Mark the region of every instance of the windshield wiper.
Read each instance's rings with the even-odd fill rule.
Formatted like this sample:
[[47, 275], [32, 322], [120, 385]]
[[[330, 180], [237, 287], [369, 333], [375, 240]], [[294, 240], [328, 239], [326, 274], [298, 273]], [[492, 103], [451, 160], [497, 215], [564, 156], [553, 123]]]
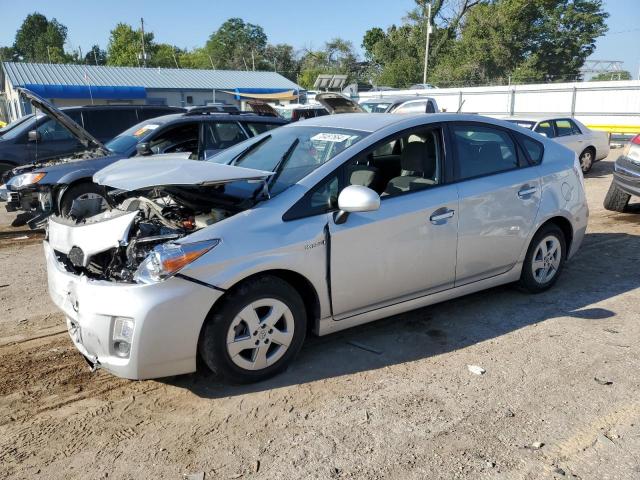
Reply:
[[267, 198], [271, 198], [270, 191], [271, 186], [273, 185], [280, 175], [286, 163], [289, 159], [293, 153], [295, 149], [300, 142], [299, 138], [296, 138], [288, 148], [275, 166], [273, 170], [273, 174], [267, 179], [263, 179], [263, 187], [262, 192]]
[[258, 147], [268, 140], [271, 139], [271, 135], [267, 135], [261, 139], [257, 141], [253, 144], [233, 158], [228, 164], [231, 165], [237, 165], [237, 163]]
[[273, 172], [275, 173], [268, 179], [268, 187], [272, 186], [279, 177], [286, 163], [292, 155], [295, 149], [300, 142], [299, 138], [296, 138], [285, 152], [278, 162], [275, 166]]

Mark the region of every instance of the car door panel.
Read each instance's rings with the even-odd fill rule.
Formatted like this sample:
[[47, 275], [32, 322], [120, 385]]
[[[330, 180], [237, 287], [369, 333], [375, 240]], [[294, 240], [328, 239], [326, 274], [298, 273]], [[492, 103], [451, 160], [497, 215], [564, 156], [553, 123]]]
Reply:
[[541, 186], [537, 173], [538, 167], [527, 167], [459, 183], [460, 204], [456, 286], [461, 285], [506, 272], [514, 266], [528, 238], [539, 207], [541, 195]]
[[[331, 239], [330, 275], [334, 318], [339, 320], [369, 309], [451, 288], [454, 281], [456, 256], [458, 196], [455, 184], [436, 187], [393, 197], [384, 198], [378, 211], [350, 214], [346, 222], [338, 225], [329, 213], [329, 224]], [[430, 220], [433, 215], [447, 215], [448, 210], [454, 213], [445, 218]]]

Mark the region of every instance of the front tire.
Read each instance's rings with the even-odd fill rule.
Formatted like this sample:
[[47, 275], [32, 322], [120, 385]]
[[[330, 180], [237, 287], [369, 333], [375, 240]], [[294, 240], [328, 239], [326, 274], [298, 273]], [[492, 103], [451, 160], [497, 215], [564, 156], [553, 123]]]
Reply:
[[540, 229], [534, 236], [528, 249], [522, 269], [519, 285], [526, 291], [533, 293], [539, 293], [547, 290], [554, 285], [561, 273], [566, 257], [566, 242], [565, 237], [561, 229], [556, 224], [547, 224]]
[[60, 202], [60, 212], [62, 216], [66, 217], [70, 216], [74, 201], [77, 200], [98, 198], [102, 199], [102, 204], [101, 208], [102, 210], [106, 209], [108, 205], [105, 196], [103, 188], [91, 182], [83, 182], [72, 186], [64, 193]]
[[612, 182], [606, 195], [603, 204], [604, 208], [611, 211], [619, 212], [621, 213], [625, 211], [630, 199], [630, 195], [621, 190]]
[[581, 154], [579, 158], [580, 166], [584, 175], [590, 171], [595, 160], [595, 150], [591, 147], [587, 147]]
[[209, 315], [203, 327], [199, 343], [199, 352], [205, 364], [214, 372], [230, 383], [252, 383], [267, 379], [283, 371], [298, 353], [304, 341], [307, 321], [306, 310], [302, 299], [296, 290], [288, 283], [278, 277], [266, 275], [258, 278], [249, 280], [224, 297]]

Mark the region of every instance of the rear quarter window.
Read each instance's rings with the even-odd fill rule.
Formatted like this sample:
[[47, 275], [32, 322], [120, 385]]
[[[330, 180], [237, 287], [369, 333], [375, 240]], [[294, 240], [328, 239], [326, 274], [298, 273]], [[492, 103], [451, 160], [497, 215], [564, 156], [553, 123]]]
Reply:
[[531, 162], [535, 165], [539, 165], [542, 161], [544, 153], [544, 149], [543, 145], [539, 142], [528, 137], [524, 135], [518, 135], [518, 140], [519, 142], [527, 153]]

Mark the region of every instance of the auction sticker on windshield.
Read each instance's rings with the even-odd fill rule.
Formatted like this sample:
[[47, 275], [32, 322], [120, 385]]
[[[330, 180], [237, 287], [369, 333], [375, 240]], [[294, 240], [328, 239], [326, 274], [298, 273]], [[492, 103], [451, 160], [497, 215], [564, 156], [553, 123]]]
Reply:
[[154, 130], [158, 128], [160, 126], [157, 124], [147, 124], [149, 125], [144, 125], [144, 126], [135, 131], [133, 135], [137, 137], [144, 135], [146, 132]]
[[353, 138], [353, 135], [333, 133], [319, 133], [312, 137], [311, 136], [311, 140], [316, 141], [335, 142], [339, 143], [347, 140]]

